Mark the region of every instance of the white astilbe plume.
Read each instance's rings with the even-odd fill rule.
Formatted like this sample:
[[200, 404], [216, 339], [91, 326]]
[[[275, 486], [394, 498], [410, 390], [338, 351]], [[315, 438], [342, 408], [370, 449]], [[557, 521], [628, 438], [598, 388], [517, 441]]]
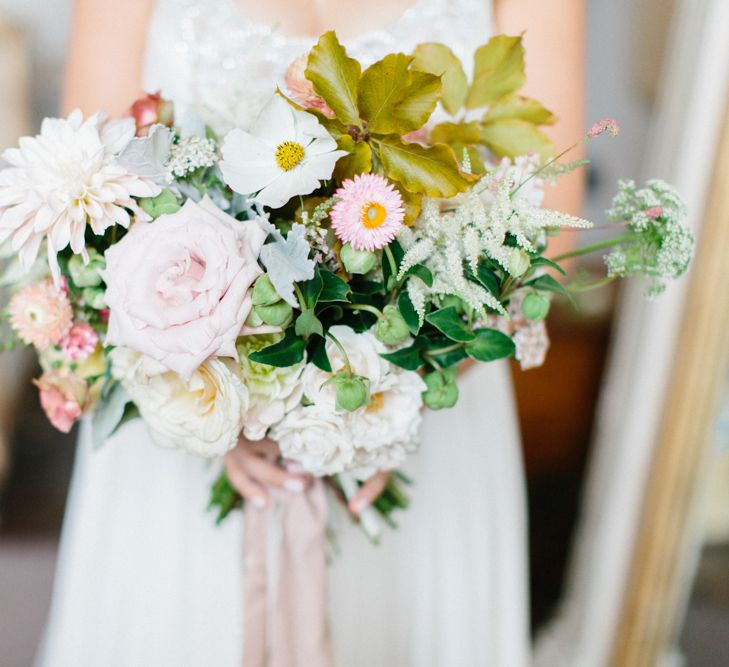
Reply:
[[[510, 239], [527, 252], [536, 252], [537, 243], [547, 230], [563, 227], [586, 228], [592, 226], [588, 221], [555, 211], [539, 208], [539, 197], [524, 196], [511, 174], [502, 168], [493, 175], [485, 177], [469, 192], [454, 200], [446, 202], [430, 199], [424, 201], [422, 213], [414, 226], [401, 232], [398, 238], [405, 251], [399, 274], [400, 279], [415, 264], [424, 264], [435, 277], [431, 288], [417, 278], [408, 280], [408, 295], [422, 320], [428, 301], [435, 296], [452, 295], [459, 297], [475, 310], [481, 312], [486, 308], [506, 315], [504, 307], [494, 295], [467, 276], [469, 272], [475, 274], [482, 259], [495, 260], [507, 273], [512, 269], [510, 260], [514, 249]], [[520, 162], [517, 173], [528, 173]]]

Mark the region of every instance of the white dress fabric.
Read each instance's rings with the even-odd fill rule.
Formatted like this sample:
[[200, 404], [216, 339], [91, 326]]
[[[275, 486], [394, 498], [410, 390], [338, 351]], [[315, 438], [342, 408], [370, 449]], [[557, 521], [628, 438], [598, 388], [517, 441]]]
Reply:
[[[399, 529], [385, 532], [380, 545], [374, 548], [340, 511], [333, 509], [339, 551], [330, 568], [331, 615], [337, 667], [526, 667], [529, 656], [525, 502], [520, 445], [508, 369], [501, 363], [471, 368], [463, 379], [460, 400], [455, 408], [426, 415], [420, 453], [410, 459], [408, 471], [415, 481], [411, 508], [398, 516]], [[87, 428], [82, 430], [63, 532], [50, 619], [37, 664], [46, 667], [241, 667], [243, 647], [242, 519], [238, 512], [217, 528], [206, 508], [210, 483], [221, 467], [153, 444], [140, 421], [129, 424], [100, 449], [94, 451]], [[271, 94], [271, 80], [281, 80], [288, 64], [312, 45], [313, 39], [285, 37], [271, 27], [247, 21], [232, 0], [159, 0], [149, 33], [146, 85], [194, 111], [219, 131], [250, 122]], [[447, 42], [466, 63], [490, 32], [490, 12], [484, 0], [420, 0], [392, 25], [345, 44], [351, 53], [367, 64], [392, 51], [410, 52], [418, 42]]]

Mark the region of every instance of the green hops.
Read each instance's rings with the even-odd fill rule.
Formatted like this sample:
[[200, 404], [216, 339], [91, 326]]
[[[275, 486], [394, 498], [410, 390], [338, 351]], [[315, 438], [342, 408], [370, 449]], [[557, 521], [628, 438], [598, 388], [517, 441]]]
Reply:
[[374, 329], [374, 334], [378, 340], [387, 345], [395, 345], [400, 343], [407, 339], [409, 335], [409, 330], [405, 321], [397, 307], [391, 304], [386, 306], [383, 311], [384, 317], [378, 319]]
[[353, 274], [365, 274], [372, 270], [376, 263], [376, 254], [365, 251], [360, 251], [353, 249], [349, 243], [343, 245], [340, 251], [340, 258], [346, 271]]
[[530, 293], [525, 296], [521, 306], [522, 313], [527, 320], [537, 322], [545, 319], [549, 311], [550, 305], [550, 301], [546, 296], [535, 293]]
[[514, 248], [510, 254], [508, 262], [510, 275], [517, 278], [523, 275], [529, 269], [531, 261], [527, 253], [523, 250], [519, 248]]
[[370, 387], [370, 382], [368, 378], [356, 375], [346, 370], [338, 372], [329, 382], [334, 383], [336, 394], [336, 405], [337, 409], [348, 411], [352, 412], [367, 404], [369, 399]]
[[456, 382], [457, 368], [453, 368], [431, 372], [423, 377], [424, 381], [428, 389], [422, 394], [422, 398], [425, 405], [433, 410], [443, 409], [452, 407], [457, 402], [459, 393], [458, 387]]
[[264, 323], [272, 326], [283, 327], [289, 323], [293, 315], [293, 309], [287, 302], [283, 301], [275, 289], [268, 275], [264, 274], [256, 281], [252, 293], [253, 310], [247, 321], [252, 326], [259, 326]]

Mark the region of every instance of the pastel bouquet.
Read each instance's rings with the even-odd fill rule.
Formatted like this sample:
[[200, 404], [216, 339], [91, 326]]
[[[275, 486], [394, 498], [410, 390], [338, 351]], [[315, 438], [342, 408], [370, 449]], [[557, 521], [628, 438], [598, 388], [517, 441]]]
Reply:
[[[468, 360], [483, 363], [514, 357], [525, 369], [541, 364], [549, 344], [544, 323], [552, 296], [587, 287], [561, 281], [562, 267], [547, 255], [548, 239], [565, 228], [587, 229], [588, 221], [542, 207], [543, 187], [585, 162], [561, 162], [541, 127], [557, 120], [541, 103], [518, 94], [524, 83], [524, 53], [520, 37], [497, 36], [476, 51], [471, 83], [453, 52], [439, 43], [422, 44], [411, 54], [393, 53], [363, 70], [330, 32], [291, 66], [280, 89], [271, 81], [271, 99], [253, 124], [219, 136], [190, 114], [176, 120], [173, 105], [155, 94], [136, 101], [129, 117], [109, 121], [101, 114], [44, 120], [39, 136], [26, 138], [2, 155], [9, 166], [0, 173], [0, 241], [10, 262], [3, 282], [14, 291], [6, 312], [10, 341], [35, 347], [44, 373], [36, 380], [42, 405], [54, 427], [67, 432], [82, 415], [90, 415], [94, 437], [100, 444], [129, 419], [142, 417], [155, 443], [204, 457], [219, 457], [235, 446], [241, 434], [250, 440], [271, 437], [282, 454], [348, 497], [375, 471], [395, 471], [417, 448], [422, 409], [444, 409], [458, 402], [458, 369]], [[644, 189], [623, 182], [610, 215], [623, 232], [613, 240], [575, 250], [562, 258], [610, 246], [604, 282], [625, 276], [644, 276], [651, 295], [687, 269], [694, 245], [681, 200], [667, 184], [651, 180]], [[384, 517], [407, 504], [405, 476], [395, 473], [374, 508]], [[242, 502], [223, 473], [214, 486], [212, 502], [221, 518]], [[582, 138], [618, 133], [614, 121], [601, 121]]]

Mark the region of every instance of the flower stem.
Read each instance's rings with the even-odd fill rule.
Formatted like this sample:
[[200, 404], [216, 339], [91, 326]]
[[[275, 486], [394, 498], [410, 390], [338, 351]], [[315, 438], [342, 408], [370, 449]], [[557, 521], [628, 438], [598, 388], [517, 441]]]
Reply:
[[295, 282], [293, 286], [299, 303], [300, 309], [302, 312], [307, 310], [307, 306], [305, 298], [298, 284]]
[[607, 276], [603, 278], [589, 283], [573, 283], [568, 285], [567, 288], [570, 292], [580, 293], [589, 291], [603, 287], [615, 281], [618, 276]]
[[346, 351], [339, 340], [335, 336], [328, 331], [324, 334], [328, 338], [333, 342], [340, 352], [342, 354], [345, 365], [345, 368], [350, 375], [352, 375], [352, 370], [349, 358]]
[[641, 236], [637, 233], [633, 232], [608, 239], [564, 253], [550, 259], [555, 262], [559, 262], [569, 258], [581, 256], [600, 250], [611, 247], [618, 244], [635, 240]]
[[385, 318], [383, 312], [373, 306], [366, 304], [341, 304], [346, 309], [357, 311], [364, 311], [369, 312], [376, 316], [379, 319]]
[[390, 247], [385, 245], [384, 252], [388, 259], [393, 277], [397, 280], [398, 270], [397, 263]]
[[512, 197], [526, 184], [556, 162], [562, 157], [584, 142], [587, 138], [583, 138], [546, 162], [546, 163], [533, 172], [514, 189], [511, 194]]

